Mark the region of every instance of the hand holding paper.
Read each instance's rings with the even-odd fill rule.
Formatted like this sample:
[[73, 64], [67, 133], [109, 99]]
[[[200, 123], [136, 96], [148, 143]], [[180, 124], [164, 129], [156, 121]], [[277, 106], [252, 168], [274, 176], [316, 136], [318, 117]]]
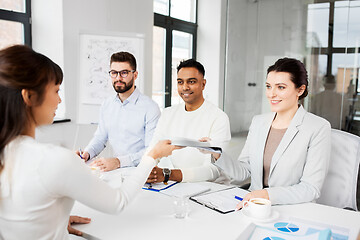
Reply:
[[217, 146], [216, 145], [212, 143], [210, 138], [205, 137], [198, 140], [191, 139], [185, 138], [175, 138], [171, 140], [172, 144], [171, 142], [172, 145], [187, 147], [192, 147], [207, 151], [211, 153], [221, 153], [222, 151], [221, 147]]

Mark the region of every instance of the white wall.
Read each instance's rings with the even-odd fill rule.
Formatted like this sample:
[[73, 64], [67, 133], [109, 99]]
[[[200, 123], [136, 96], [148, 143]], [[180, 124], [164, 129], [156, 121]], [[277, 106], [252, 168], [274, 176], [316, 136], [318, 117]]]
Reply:
[[[77, 120], [77, 114], [83, 114], [88, 111], [98, 112], [100, 106], [88, 105], [83, 105], [79, 109], [79, 78], [80, 74], [79, 69], [79, 33], [123, 33], [136, 33], [145, 34], [144, 47], [145, 51], [144, 56], [144, 73], [139, 73], [139, 75], [147, 76], [144, 88], [146, 89], [145, 94], [151, 96], [152, 56], [152, 38], [153, 16], [152, 1], [146, 0], [79, 0], [75, 1], [69, 0], [63, 0], [63, 6], [64, 16], [63, 20], [64, 26], [64, 61], [66, 73], [65, 78], [67, 82], [71, 82], [71, 87], [66, 87], [66, 100], [72, 105], [76, 105], [67, 109], [68, 116], [73, 120]], [[97, 118], [90, 121], [91, 122], [97, 122]]]
[[46, 0], [32, 0], [32, 46], [34, 50], [39, 52], [45, 55], [51, 59], [55, 62], [62, 68], [64, 67], [64, 46], [63, 41], [64, 37], [63, 30], [63, 13], [62, 0], [54, 0], [50, 1]]
[[[32, 46], [34, 50], [39, 52], [45, 55], [51, 59], [59, 65], [64, 70], [64, 64], [63, 23], [63, 15], [62, 0], [54, 0], [50, 1], [44, 0], [32, 0]], [[60, 97], [64, 100], [59, 106], [57, 111], [57, 115], [61, 117], [65, 117], [66, 109], [66, 104], [64, 94], [65, 83], [62, 83], [60, 90]]]
[[227, 0], [198, 0], [198, 28], [197, 37], [198, 35], [197, 44], [197, 60], [203, 64], [205, 68], [205, 77], [207, 81], [204, 93], [204, 97], [220, 108], [223, 108], [223, 95], [225, 60], [225, 39], [226, 17], [226, 6]]
[[[152, 55], [153, 4], [152, 0], [53, 0], [49, 1], [45, 0], [32, 0], [32, 14], [33, 22], [32, 26], [33, 36], [33, 45], [34, 49], [48, 56], [62, 67], [64, 74], [66, 109], [66, 117], [71, 119], [72, 123], [68, 123], [56, 124], [38, 129], [36, 133], [36, 138], [41, 141], [55, 143], [70, 148], [83, 146], [90, 140], [88, 133], [92, 134], [96, 127], [89, 125], [81, 125], [81, 129], [85, 129], [86, 136], [80, 136], [75, 145], [79, 145], [74, 147], [74, 132], [77, 128], [76, 120], [79, 110], [79, 33], [86, 33], [139, 33], [145, 35], [144, 42], [144, 73], [139, 74], [146, 76], [147, 82], [144, 83], [145, 93], [151, 97]], [[98, 111], [99, 106], [89, 105], [87, 108], [81, 109], [81, 111]]]

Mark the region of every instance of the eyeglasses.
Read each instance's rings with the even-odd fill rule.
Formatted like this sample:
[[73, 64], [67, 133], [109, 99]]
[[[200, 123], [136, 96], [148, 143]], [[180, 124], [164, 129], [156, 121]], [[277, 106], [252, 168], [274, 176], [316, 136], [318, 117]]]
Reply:
[[124, 70], [118, 71], [112, 70], [108, 72], [110, 73], [109, 74], [111, 78], [115, 78], [119, 75], [118, 74], [123, 78], [126, 78], [127, 77], [129, 72], [135, 73], [134, 72], [136, 71], [134, 70]]

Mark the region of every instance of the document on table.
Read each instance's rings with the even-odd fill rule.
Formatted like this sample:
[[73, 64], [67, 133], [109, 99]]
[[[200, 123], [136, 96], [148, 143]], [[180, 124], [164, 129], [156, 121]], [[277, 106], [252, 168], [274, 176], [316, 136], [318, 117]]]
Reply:
[[350, 229], [339, 226], [316, 222], [311, 221], [304, 219], [300, 219], [289, 216], [283, 216], [282, 218], [268, 223], [264, 223], [260, 225], [250, 224], [240, 235], [237, 239], [239, 240], [246, 239], [252, 240], [263, 239], [276, 239], [299, 240], [310, 240], [314, 239], [319, 240], [342, 240], [355, 239], [357, 235], [357, 231], [353, 234], [354, 238], [350, 238]]
[[242, 189], [238, 187], [233, 187], [228, 189], [212, 192], [198, 196], [193, 197], [189, 198], [198, 203], [224, 214], [227, 213], [235, 211], [236, 206], [241, 200], [249, 191]]
[[210, 191], [210, 187], [202, 185], [203, 184], [197, 183], [178, 183], [177, 185], [171, 188], [166, 189], [160, 192], [162, 193], [170, 196], [183, 197], [183, 196], [190, 197], [199, 195], [206, 192]]
[[170, 188], [179, 183], [175, 181], [168, 181], [167, 184], [162, 183], [164, 182], [154, 183], [150, 183], [152, 184], [146, 183], [143, 188], [143, 189], [152, 191], [159, 192]]
[[194, 196], [210, 191], [210, 187], [202, 185], [203, 184], [197, 183], [185, 183], [179, 182], [169, 181], [167, 185], [163, 183], [145, 184], [143, 188], [144, 189], [162, 193], [166, 195], [179, 197], [181, 196], [185, 196], [189, 197]]

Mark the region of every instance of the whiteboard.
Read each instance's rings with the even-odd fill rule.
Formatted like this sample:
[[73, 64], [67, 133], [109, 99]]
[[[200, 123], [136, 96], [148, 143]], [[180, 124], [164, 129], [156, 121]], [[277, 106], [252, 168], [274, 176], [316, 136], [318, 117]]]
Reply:
[[80, 104], [90, 104], [99, 105], [108, 97], [115, 94], [110, 77], [108, 73], [110, 69], [110, 58], [113, 53], [124, 51], [129, 52], [135, 56], [137, 63], [137, 70], [139, 73], [138, 78], [135, 82], [136, 86], [143, 92], [144, 81], [143, 72], [144, 74], [143, 66], [144, 66], [143, 62], [144, 52], [143, 53], [144, 40], [142, 34], [135, 34], [131, 36], [125, 34], [116, 36], [88, 34], [80, 34], [80, 90], [79, 88], [80, 96]]

